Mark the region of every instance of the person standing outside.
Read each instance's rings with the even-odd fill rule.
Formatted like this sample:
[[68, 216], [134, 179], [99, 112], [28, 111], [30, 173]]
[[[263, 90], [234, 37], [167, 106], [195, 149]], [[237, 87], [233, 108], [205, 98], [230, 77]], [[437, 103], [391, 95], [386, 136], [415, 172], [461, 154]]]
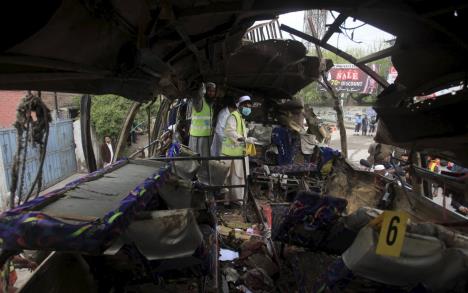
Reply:
[[103, 144], [102, 143], [100, 149], [101, 157], [103, 162], [103, 166], [105, 167], [109, 166], [112, 162], [114, 158], [114, 152], [111, 139], [109, 136], [105, 136]]
[[236, 102], [234, 98], [228, 97], [226, 99], [225, 107], [221, 109], [217, 116], [217, 120], [213, 137], [213, 141], [211, 147], [211, 156], [222, 156], [221, 148], [222, 150], [222, 144], [224, 136], [224, 132], [227, 120], [231, 114], [233, 112], [237, 110]]
[[371, 116], [369, 127], [369, 135], [373, 136], [372, 135], [374, 134], [376, 127], [376, 125], [377, 121], [376, 116]]
[[355, 126], [354, 135], [359, 135], [360, 130], [362, 121], [361, 116], [362, 115], [356, 114], [355, 117]]
[[201, 93], [192, 99], [192, 106], [191, 123], [189, 133], [190, 134], [189, 141], [189, 148], [203, 157], [210, 156], [211, 137], [213, 133], [212, 129], [213, 113], [213, 106], [216, 96], [216, 84], [209, 82], [206, 85], [206, 94]]
[[[238, 100], [237, 109], [232, 112], [227, 119], [224, 131], [224, 136], [222, 144], [222, 154], [225, 156], [245, 156], [246, 150], [247, 134], [247, 130], [243, 116], [250, 116], [252, 104], [250, 96], [243, 96]], [[246, 169], [244, 174], [243, 164], [241, 160], [231, 160], [230, 165], [230, 170], [228, 176], [229, 180], [228, 181], [230, 185], [241, 185], [245, 184], [246, 176], [248, 176], [249, 167], [248, 162], [248, 157], [245, 158]], [[244, 188], [231, 188], [227, 199], [232, 203], [242, 203], [242, 199], [244, 198]]]
[[365, 114], [361, 122], [362, 134], [364, 136], [368, 135], [367, 134], [368, 126], [369, 122], [367, 117]]

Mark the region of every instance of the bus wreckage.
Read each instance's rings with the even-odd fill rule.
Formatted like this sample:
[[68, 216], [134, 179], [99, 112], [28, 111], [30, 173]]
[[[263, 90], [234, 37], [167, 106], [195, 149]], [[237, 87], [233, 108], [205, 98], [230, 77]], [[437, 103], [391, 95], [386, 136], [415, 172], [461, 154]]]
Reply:
[[[9, 271], [25, 263], [20, 254], [39, 265], [18, 292], [448, 292], [468, 292], [468, 218], [429, 199], [434, 185], [466, 202], [468, 198], [467, 172], [432, 173], [426, 164], [428, 156], [446, 159], [460, 166], [468, 166], [468, 129], [466, 77], [468, 40], [464, 26], [467, 6], [458, 2], [422, 4], [418, 1], [211, 1], [97, 1], [57, 0], [49, 2], [0, 4], [8, 14], [1, 21], [0, 88], [30, 90], [17, 114], [18, 146], [16, 161], [16, 178], [21, 173], [22, 155], [30, 138], [46, 153], [50, 115], [35, 91], [83, 92], [81, 103], [82, 142], [89, 174], [47, 194], [21, 194], [14, 177], [9, 209], [0, 214], [0, 235], [3, 290], [8, 290]], [[322, 144], [329, 135], [311, 110], [292, 97], [311, 82], [327, 82], [321, 78], [334, 64], [320, 55], [308, 56], [303, 42], [281, 39], [286, 32], [331, 51], [359, 67], [383, 87], [374, 108], [380, 119], [376, 142], [408, 151], [404, 158], [386, 154], [392, 174], [376, 172], [377, 153], [362, 168], [347, 161], [346, 143], [341, 153]], [[147, 158], [137, 159], [135, 154], [98, 170], [90, 136], [90, 94], [117, 94], [140, 103], [160, 96], [160, 108], [152, 129]], [[247, 95], [252, 98], [253, 112], [247, 119], [248, 137], [254, 137], [256, 154], [236, 156], [204, 156], [188, 148], [185, 136], [191, 122], [184, 101], [202, 97], [208, 81], [216, 84], [217, 100]], [[394, 46], [358, 60], [326, 42], [348, 17], [356, 18], [396, 35]], [[330, 9], [340, 13], [321, 39], [281, 24], [275, 19], [279, 14], [306, 9]], [[272, 134], [279, 125], [299, 134], [305, 116], [309, 130], [301, 135], [301, 147], [292, 164], [282, 164], [272, 144]], [[365, 64], [389, 56], [400, 75], [391, 85]], [[247, 179], [241, 184], [227, 183], [231, 161], [239, 162]], [[242, 199], [228, 208], [222, 195], [226, 188], [244, 190]], [[421, 102], [413, 98], [456, 85], [461, 90]], [[129, 113], [120, 136], [127, 137], [135, 113]], [[176, 113], [176, 126], [168, 127], [169, 112]], [[269, 21], [252, 28], [255, 21]], [[31, 111], [36, 112], [36, 121], [30, 118]], [[342, 123], [338, 130], [346, 136]], [[338, 118], [342, 109], [336, 104]], [[326, 84], [332, 96], [334, 88]]]

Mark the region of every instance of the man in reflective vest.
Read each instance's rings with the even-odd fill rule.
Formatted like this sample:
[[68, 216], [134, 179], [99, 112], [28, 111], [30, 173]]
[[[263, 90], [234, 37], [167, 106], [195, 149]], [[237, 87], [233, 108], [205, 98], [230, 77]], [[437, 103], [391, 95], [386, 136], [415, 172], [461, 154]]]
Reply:
[[[250, 115], [252, 105], [250, 96], [242, 96], [238, 101], [237, 105], [238, 109], [232, 112], [226, 121], [226, 125], [224, 131], [224, 135], [221, 152], [225, 156], [245, 156], [246, 144], [250, 140], [247, 136], [247, 129], [245, 125], [245, 122], [242, 116], [246, 116]], [[249, 172], [248, 157], [245, 157], [246, 171], [246, 175], [244, 172], [243, 164], [241, 160], [231, 160], [230, 165], [230, 170], [228, 176], [229, 180], [227, 180], [230, 185], [241, 185], [245, 184], [245, 179]], [[231, 189], [226, 199], [234, 203], [242, 204], [242, 200], [244, 196], [244, 188], [231, 188]]]
[[206, 84], [206, 95], [201, 94], [192, 99], [192, 108], [189, 144], [189, 148], [203, 157], [210, 156], [211, 137], [213, 133], [212, 129], [213, 111], [213, 105], [215, 101], [216, 91], [216, 85], [210, 82]]

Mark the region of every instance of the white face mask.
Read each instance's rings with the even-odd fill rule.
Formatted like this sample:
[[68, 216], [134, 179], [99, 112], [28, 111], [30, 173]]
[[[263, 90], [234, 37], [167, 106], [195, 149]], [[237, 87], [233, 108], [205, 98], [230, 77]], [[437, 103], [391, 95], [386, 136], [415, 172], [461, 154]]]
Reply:
[[245, 116], [249, 116], [250, 115], [252, 110], [251, 109], [251, 108], [246, 107], [242, 107], [241, 113]]

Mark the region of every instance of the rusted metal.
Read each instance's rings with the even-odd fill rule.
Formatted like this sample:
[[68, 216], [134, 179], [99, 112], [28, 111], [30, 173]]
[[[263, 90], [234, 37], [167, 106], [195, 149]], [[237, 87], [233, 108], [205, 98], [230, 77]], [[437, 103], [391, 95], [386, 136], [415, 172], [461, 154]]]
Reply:
[[97, 169], [96, 161], [92, 145], [91, 134], [91, 95], [84, 95], [81, 97], [80, 108], [80, 117], [81, 137], [81, 141], [87, 168], [89, 173], [96, 171]]
[[320, 41], [321, 44], [327, 43], [333, 34], [340, 31], [339, 27], [344, 23], [348, 16], [345, 14], [341, 13], [330, 26], [328, 30], [325, 33], [323, 37]]
[[395, 47], [389, 47], [377, 52], [371, 54], [364, 57], [360, 58], [355, 62], [358, 64], [365, 64], [378, 60], [391, 56], [395, 51]]
[[209, 65], [208, 61], [193, 42], [192, 42], [190, 38], [183, 27], [179, 24], [175, 24], [175, 29], [184, 42], [186, 46], [195, 56], [197, 60], [200, 72], [203, 76], [205, 76], [209, 69]]

